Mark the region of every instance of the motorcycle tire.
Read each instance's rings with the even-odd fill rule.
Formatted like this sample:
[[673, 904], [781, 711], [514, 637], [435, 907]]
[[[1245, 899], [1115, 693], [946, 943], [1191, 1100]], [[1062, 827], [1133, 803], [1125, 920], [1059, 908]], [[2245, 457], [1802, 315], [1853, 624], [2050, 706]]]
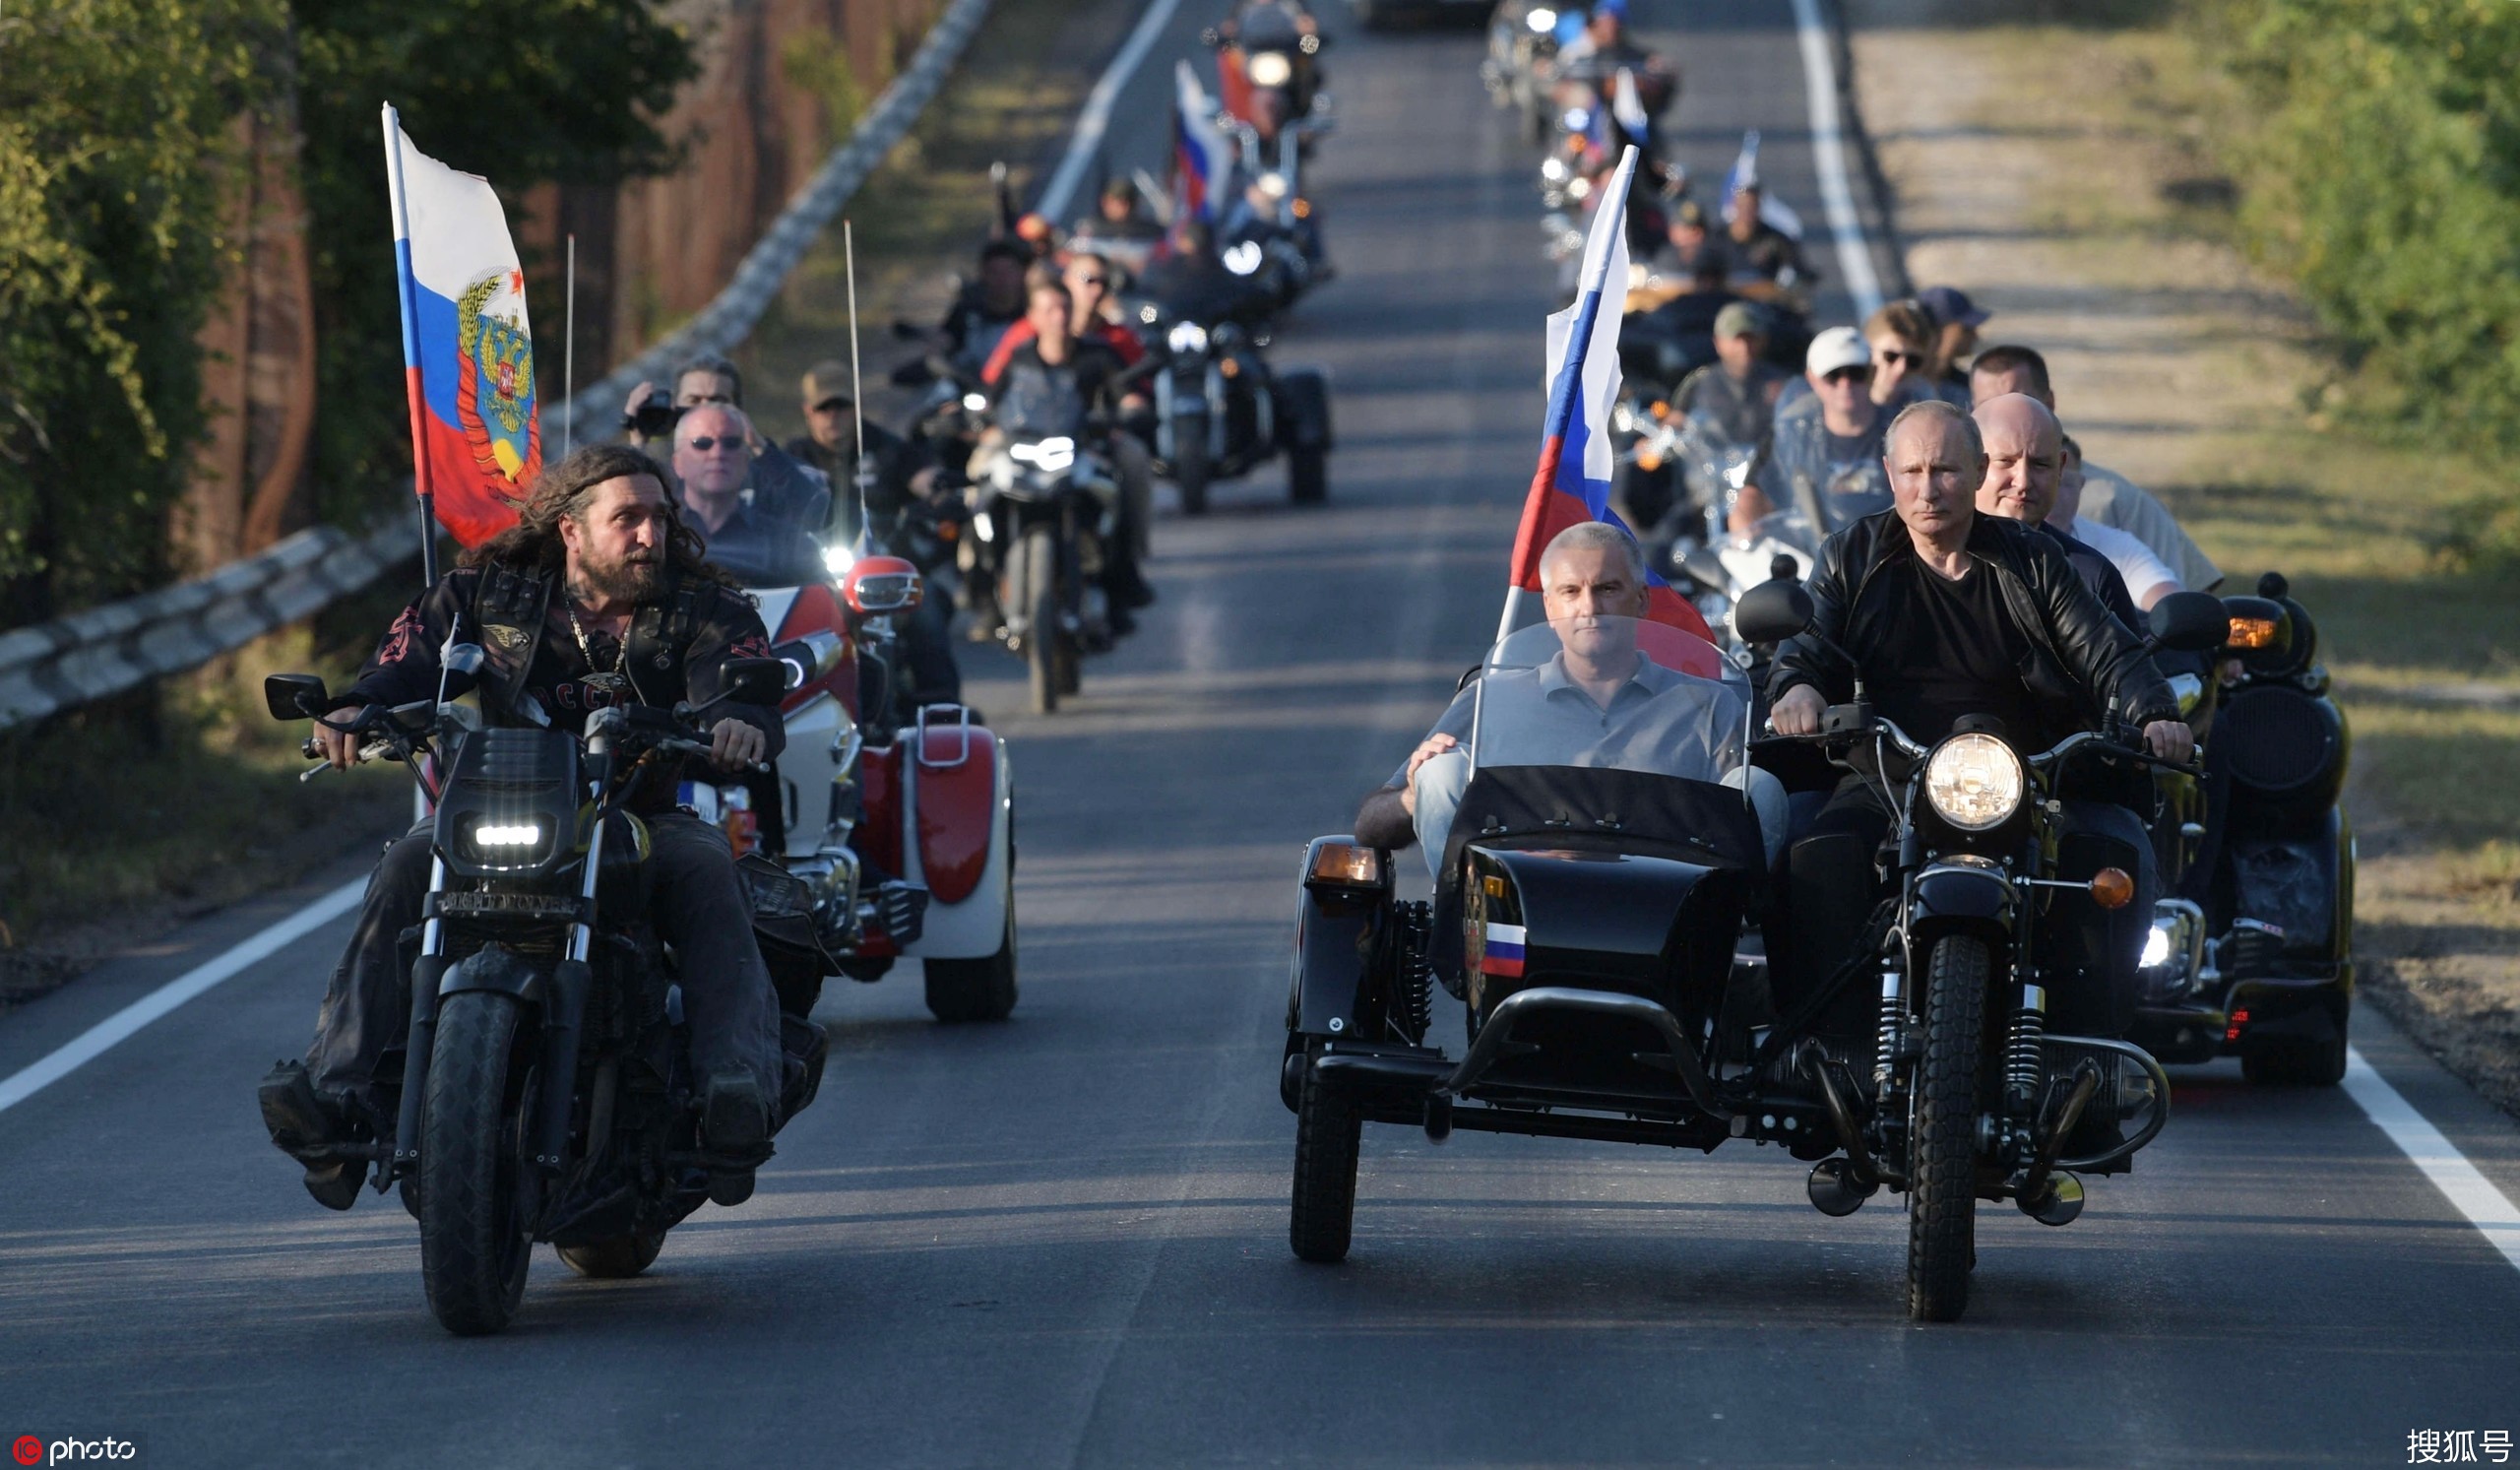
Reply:
[[994, 954], [975, 959], [923, 959], [925, 1004], [940, 1023], [953, 1024], [1005, 1020], [1018, 1000], [1018, 955], [1015, 920], [1011, 893], [1001, 947]]
[[1328, 1095], [1307, 1065], [1298, 1095], [1296, 1142], [1289, 1238], [1294, 1254], [1305, 1262], [1336, 1263], [1347, 1258], [1351, 1246], [1362, 1120], [1351, 1106]]
[[1913, 1084], [1910, 1135], [1908, 1286], [1910, 1317], [1919, 1321], [1954, 1322], [1966, 1311], [1974, 1257], [1979, 1083], [1989, 956], [1983, 940], [1951, 934], [1933, 944], [1928, 972], [1923, 1047]]
[[430, 1309], [447, 1330], [458, 1335], [480, 1335], [502, 1331], [519, 1306], [531, 1261], [532, 1237], [521, 1208], [525, 1115], [532, 1070], [517, 1059], [519, 1005], [510, 995], [467, 991], [446, 998], [440, 1010], [424, 1094], [419, 1204], [423, 1280]]
[[1179, 493], [1182, 513], [1190, 517], [1205, 516], [1209, 507], [1209, 488], [1212, 477], [1212, 467], [1208, 457], [1205, 420], [1201, 420], [1189, 431], [1176, 433], [1172, 465], [1172, 478]]
[[2347, 1040], [2340, 1035], [2320, 1041], [2292, 1042], [2279, 1047], [2268, 1047], [2242, 1055], [2241, 1067], [2244, 1080], [2252, 1085], [2277, 1086], [2332, 1087], [2341, 1083], [2347, 1064]]
[[1291, 504], [1313, 505], [1325, 502], [1328, 496], [1327, 452], [1319, 447], [1296, 446], [1288, 450], [1288, 479]]
[[1056, 669], [1059, 608], [1056, 544], [1051, 530], [1040, 526], [1028, 533], [1018, 545], [1010, 591], [1028, 615], [1025, 641], [1034, 710], [1040, 715], [1055, 714], [1061, 689]]
[[663, 1232], [629, 1234], [583, 1245], [556, 1247], [556, 1253], [561, 1261], [582, 1277], [600, 1280], [633, 1278], [645, 1271], [659, 1257], [664, 1238]]

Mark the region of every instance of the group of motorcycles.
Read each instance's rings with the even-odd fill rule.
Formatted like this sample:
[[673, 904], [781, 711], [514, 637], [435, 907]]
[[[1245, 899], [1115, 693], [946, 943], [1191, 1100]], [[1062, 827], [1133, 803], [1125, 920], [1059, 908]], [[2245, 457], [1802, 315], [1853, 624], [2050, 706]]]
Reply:
[[[1280, 317], [1331, 274], [1316, 209], [1303, 190], [1303, 163], [1315, 139], [1330, 130], [1330, 96], [1320, 85], [1321, 36], [1297, 7], [1262, 0], [1206, 34], [1217, 58], [1222, 103], [1198, 120], [1232, 141], [1232, 160], [1193, 215], [1181, 190], [1164, 192], [1141, 179], [1137, 209], [1165, 212], [1135, 229], [1099, 229], [1089, 220], [1063, 243], [1064, 253], [1099, 256], [1118, 278], [1116, 324], [1133, 334], [1144, 353], [1117, 385], [1134, 407], [1115, 416], [1081, 413], [1073, 423], [998, 431], [981, 368], [995, 335], [971, 336], [956, 353], [931, 352], [894, 371], [894, 382], [922, 389], [914, 430], [946, 469], [941, 483], [961, 489], [964, 504], [949, 514], [952, 573], [977, 592], [971, 606], [1028, 665], [1033, 710], [1046, 715], [1080, 688], [1083, 660], [1112, 647], [1121, 627], [1101, 578], [1122, 534], [1117, 436], [1130, 436], [1149, 454], [1152, 473], [1174, 484], [1184, 516], [1207, 515], [1213, 487], [1283, 460], [1291, 504], [1326, 502], [1333, 429], [1327, 380], [1318, 370], [1274, 368], [1267, 355]], [[947, 557], [919, 562], [932, 575], [947, 574]], [[896, 324], [901, 337], [924, 338], [914, 326]]]
[[[1809, 1166], [1806, 1196], [1823, 1214], [1847, 1216], [1884, 1188], [1907, 1196], [1907, 1307], [1916, 1320], [1956, 1320], [1969, 1300], [1979, 1200], [2006, 1201], [2050, 1227], [2080, 1217], [2087, 1177], [2123, 1173], [2169, 1121], [2172, 1064], [2235, 1055], [2251, 1082], [2332, 1086], [2343, 1078], [2353, 984], [2353, 836], [2339, 804], [2351, 740], [2319, 663], [2313, 619], [2273, 572], [2248, 595], [2171, 594], [2143, 630], [2199, 740], [2193, 762], [2156, 760], [2128, 729], [2083, 732], [2036, 752], [1970, 721], [1931, 744], [1911, 738], [1857, 693], [1809, 737], [1763, 736], [1766, 679], [1776, 645], [1807, 630], [1814, 612], [1802, 583], [1828, 531], [1790, 509], [1737, 533], [1727, 522], [1762, 452], [1661, 401], [1690, 357], [1642, 332], [1621, 342], [1630, 390], [1616, 410], [1624, 501], [1649, 503], [1647, 552], [1700, 607], [1724, 647], [1661, 625], [1601, 617], [1511, 633], [1472, 672], [1471, 775], [1428, 902], [1402, 899], [1390, 853], [1344, 833], [1315, 839], [1303, 854], [1281, 1076], [1282, 1099], [1297, 1119], [1290, 1243], [1300, 1259], [1339, 1261], [1350, 1249], [1362, 1123], [1410, 1124], [1439, 1143], [1458, 1128], [1713, 1149], [1732, 1139], [1778, 1145]], [[1748, 790], [1771, 779], [1792, 812], [1810, 812], [1849, 771], [1878, 784], [1896, 819], [1874, 862], [1885, 892], [1851, 952], [1824, 957], [1819, 985], [1782, 986], [1772, 963], [1796, 942], [1797, 907], [1849, 901], [1799, 885]], [[1666, 694], [1606, 720], [1619, 738], [1532, 734], [1513, 715], [1537, 674], [1603, 642], [1724, 686], [1746, 714], [1729, 734], [1656, 716]], [[1553, 65], [1563, 31], [1555, 8], [1507, 0], [1495, 12], [1486, 81], [1550, 150], [1543, 177], [1555, 205], [1583, 201], [1590, 98]], [[2066, 788], [2098, 770], [2145, 813], [2162, 894], [2149, 915], [2124, 1034], [2067, 1034], [2050, 1020], [2110, 980], [2110, 918], [2136, 897], [2139, 853], [2065, 825]], [[1452, 1054], [1433, 1036], [1435, 986], [1465, 1003], [1465, 1050]], [[1658, 288], [1638, 280], [1629, 306], [1652, 312]]]

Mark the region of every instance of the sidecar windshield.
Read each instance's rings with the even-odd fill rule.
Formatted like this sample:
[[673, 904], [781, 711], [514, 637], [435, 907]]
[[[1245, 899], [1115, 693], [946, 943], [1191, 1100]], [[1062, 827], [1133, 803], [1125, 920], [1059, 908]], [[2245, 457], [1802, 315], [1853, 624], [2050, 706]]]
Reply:
[[1522, 629], [1492, 647], [1476, 687], [1471, 758], [1475, 767], [1552, 766], [1635, 771], [1710, 783], [1720, 782], [1743, 765], [1749, 693], [1745, 677], [1708, 641], [1669, 625], [1627, 617], [1583, 616]]

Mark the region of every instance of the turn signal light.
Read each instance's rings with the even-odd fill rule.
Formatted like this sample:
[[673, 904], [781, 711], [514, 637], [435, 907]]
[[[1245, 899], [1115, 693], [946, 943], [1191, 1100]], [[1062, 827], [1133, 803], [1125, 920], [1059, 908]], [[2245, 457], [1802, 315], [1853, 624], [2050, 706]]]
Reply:
[[1298, 197], [1292, 202], [1292, 211], [1294, 217], [1299, 220], [1308, 219], [1312, 212], [1312, 207], [1308, 200]]
[[2230, 621], [2227, 646], [2238, 649], [2261, 649], [2273, 647], [2278, 640], [2279, 624], [2275, 619], [2252, 617], [2232, 617]]
[[2124, 870], [2113, 867], [2104, 867], [2091, 880], [2091, 892], [2096, 903], [2105, 910], [2115, 910], [2123, 907], [2134, 898], [2135, 887], [2133, 879]]
[[1379, 856], [1374, 849], [1352, 843], [1326, 843], [1318, 850], [1309, 874], [1309, 881], [1346, 886], [1379, 886], [1381, 882]]

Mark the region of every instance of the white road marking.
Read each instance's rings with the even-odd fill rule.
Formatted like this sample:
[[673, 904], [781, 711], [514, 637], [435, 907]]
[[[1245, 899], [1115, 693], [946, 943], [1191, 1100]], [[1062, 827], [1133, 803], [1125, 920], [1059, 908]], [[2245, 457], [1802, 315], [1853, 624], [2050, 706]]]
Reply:
[[2520, 1210], [2371, 1066], [2350, 1046], [2343, 1087], [2426, 1177], [2516, 1267], [2520, 1267]]
[[1804, 74], [1815, 167], [1824, 209], [1834, 240], [1843, 284], [1854, 302], [1858, 323], [1883, 305], [1882, 290], [1856, 208], [1849, 180], [1830, 32], [1820, 14], [1818, 0], [1792, 0]]
[[1035, 211], [1053, 224], [1063, 219], [1106, 132], [1116, 98], [1178, 8], [1178, 0], [1155, 0], [1089, 95], [1067, 152], [1037, 202]]
[[17, 1105], [193, 998], [353, 909], [359, 902], [368, 881], [362, 877], [328, 893], [304, 909], [255, 934], [127, 1005], [38, 1060], [0, 1081], [0, 1113]]

